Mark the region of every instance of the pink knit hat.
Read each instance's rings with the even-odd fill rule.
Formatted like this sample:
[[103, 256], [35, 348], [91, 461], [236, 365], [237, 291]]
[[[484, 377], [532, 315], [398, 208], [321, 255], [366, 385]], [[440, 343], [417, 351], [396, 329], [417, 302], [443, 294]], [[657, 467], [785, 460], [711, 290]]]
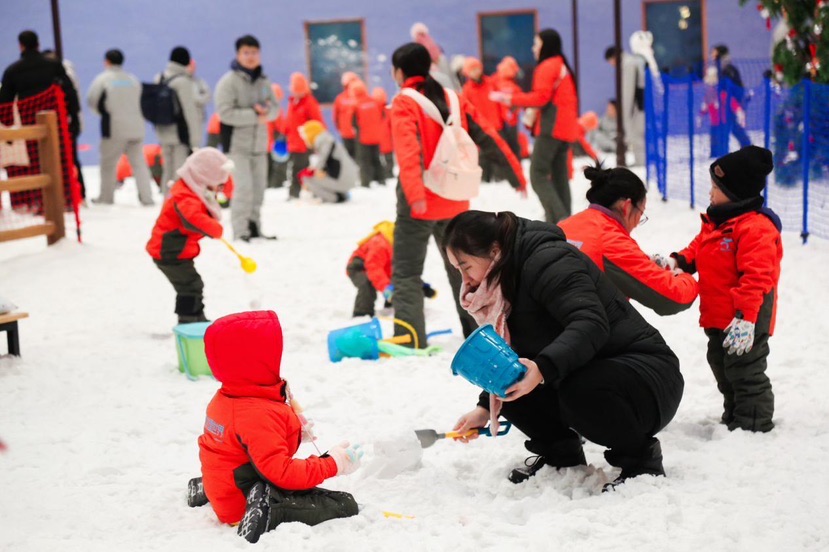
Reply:
[[177, 174], [192, 188], [197, 188], [201, 189], [208, 188], [214, 189], [227, 181], [233, 168], [233, 162], [217, 149], [210, 147], [205, 147], [198, 150], [189, 156], [182, 167], [178, 169]]

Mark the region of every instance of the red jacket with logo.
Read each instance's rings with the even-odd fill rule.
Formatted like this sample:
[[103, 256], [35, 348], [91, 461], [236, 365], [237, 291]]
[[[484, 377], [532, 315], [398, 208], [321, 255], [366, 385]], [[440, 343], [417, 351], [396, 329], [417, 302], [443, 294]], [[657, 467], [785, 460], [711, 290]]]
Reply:
[[677, 313], [687, 309], [692, 305], [698, 294], [697, 281], [689, 274], [674, 275], [671, 271], [659, 267], [641, 249], [613, 212], [599, 205], [591, 204], [589, 208], [559, 222], [559, 226], [564, 232], [568, 241], [588, 256], [608, 277], [626, 295], [663, 316]]
[[378, 233], [359, 246], [353, 253], [349, 259], [349, 265], [355, 257], [363, 259], [367, 277], [377, 291], [383, 291], [391, 283], [393, 250], [392, 246], [382, 233]]
[[503, 127], [504, 122], [502, 104], [498, 104], [489, 98], [489, 94], [496, 89], [490, 77], [482, 76], [481, 81], [477, 82], [471, 79], [467, 80], [463, 87], [462, 93], [464, 98], [470, 102], [475, 108], [479, 116], [485, 119], [488, 124], [495, 130], [500, 131]]
[[356, 99], [356, 104], [354, 108], [354, 125], [356, 129], [360, 144], [372, 146], [379, 145], [382, 139], [384, 120], [383, 107], [380, 106], [378, 102], [366, 94], [365, 96]]
[[223, 230], [220, 222], [212, 217], [203, 201], [180, 179], [171, 188], [169, 197], [165, 200], [158, 218], [153, 228], [151, 237], [146, 246], [147, 251], [155, 260], [168, 261], [189, 260], [194, 258], [200, 253], [199, 240], [206, 236], [217, 239], [222, 236]]
[[535, 67], [533, 78], [532, 91], [525, 93], [517, 93], [512, 96], [512, 105], [519, 107], [535, 107], [539, 109], [533, 128], [533, 136], [548, 135], [565, 142], [574, 142], [578, 140], [578, 101], [575, 84], [560, 55], [546, 59]]
[[776, 316], [777, 289], [783, 252], [779, 218], [770, 211], [764, 209], [741, 214], [718, 225], [703, 213], [701, 231], [685, 249], [672, 255], [676, 258], [679, 266], [688, 272], [699, 271], [700, 327], [723, 330], [730, 324], [738, 310], [742, 312], [745, 320], [756, 323], [761, 309], [767, 301], [772, 301], [768, 333], [773, 334]]
[[204, 490], [219, 520], [225, 523], [238, 523], [245, 512], [246, 494], [250, 487], [262, 478], [278, 488], [289, 490], [305, 490], [313, 488], [338, 473], [334, 458], [312, 456], [305, 459], [294, 458], [300, 444], [302, 429], [298, 417], [286, 402], [285, 382], [279, 377], [282, 352], [282, 330], [276, 314], [272, 310], [241, 313], [223, 317], [209, 326], [205, 335], [205, 352], [213, 374], [222, 385], [208, 405], [203, 433], [198, 440]]
[[353, 119], [354, 109], [356, 105], [356, 100], [350, 95], [348, 91], [344, 91], [336, 96], [333, 105], [333, 117], [335, 125], [342, 139], [354, 139], [356, 136], [356, 131], [353, 125]]
[[309, 150], [301, 137], [298, 130], [304, 123], [310, 120], [316, 120], [321, 122], [325, 126], [319, 104], [315, 98], [310, 94], [299, 98], [292, 96], [289, 99], [289, 105], [285, 121], [285, 129], [288, 151], [290, 153], [305, 153]]
[[[427, 206], [426, 213], [418, 215], [412, 213], [412, 218], [423, 220], [441, 220], [450, 219], [469, 208], [469, 201], [454, 201], [438, 196], [424, 186], [423, 179], [424, 168], [429, 166], [434, 155], [443, 127], [424, 112], [414, 99], [399, 93], [392, 102], [392, 137], [400, 173], [399, 179], [406, 199], [410, 206], [417, 201], [425, 199]], [[462, 126], [485, 154], [500, 161], [502, 166], [508, 166], [512, 169], [507, 175], [511, 185], [520, 190], [526, 189], [526, 181], [519, 163], [512, 152], [496, 131], [478, 116], [473, 106], [461, 96], [460, 105]], [[410, 87], [419, 91], [425, 79], [421, 77], [413, 77], [403, 83], [403, 87]]]

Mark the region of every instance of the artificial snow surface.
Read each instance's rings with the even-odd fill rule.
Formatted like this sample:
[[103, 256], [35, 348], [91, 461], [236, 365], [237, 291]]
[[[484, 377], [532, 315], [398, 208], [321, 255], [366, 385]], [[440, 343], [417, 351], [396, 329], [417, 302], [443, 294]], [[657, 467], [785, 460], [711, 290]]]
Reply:
[[[660, 434], [668, 477], [634, 479], [614, 494], [600, 494], [602, 484], [616, 475], [596, 444], [585, 445], [589, 467], [555, 471], [547, 467], [523, 485], [512, 485], [505, 476], [528, 456], [518, 430], [498, 439], [482, 438], [468, 445], [443, 440], [423, 451], [420, 463], [400, 467], [377, 454], [396, 439], [412, 439], [414, 429], [450, 430], [458, 417], [475, 405], [478, 390], [449, 371], [451, 356], [463, 340], [438, 250], [431, 244], [423, 278], [441, 292], [426, 305], [428, 331], [452, 328], [455, 334], [433, 339], [446, 350], [436, 357], [329, 363], [326, 347], [327, 331], [349, 324], [355, 290], [345, 274], [345, 263], [356, 244], [380, 219], [394, 220], [394, 187], [354, 190], [350, 204], [321, 205], [308, 198], [286, 203], [287, 189], [268, 190], [263, 211], [263, 230], [280, 236], [277, 242], [238, 243], [241, 253], [256, 259], [260, 269], [251, 277], [222, 244], [205, 238], [196, 264], [205, 281], [206, 314], [212, 318], [249, 308], [253, 301], [278, 312], [286, 335], [282, 372], [315, 425], [322, 451], [344, 439], [365, 444], [364, 470], [328, 481], [322, 486], [353, 493], [361, 507], [359, 516], [311, 527], [288, 523], [261, 537], [258, 549], [300, 550], [829, 550], [829, 354], [828, 287], [820, 282], [829, 266], [829, 243], [815, 239], [804, 247], [796, 234], [786, 234], [776, 335], [772, 338], [768, 372], [776, 394], [776, 427], [771, 434], [731, 433], [718, 423], [722, 402], [705, 359], [705, 336], [697, 325], [698, 307], [666, 319], [640, 308], [678, 354], [686, 382], [685, 395], [675, 420]], [[249, 545], [216, 519], [210, 507], [188, 509], [184, 498], [188, 479], [199, 474], [197, 442], [206, 406], [219, 384], [208, 378], [190, 382], [178, 370], [172, 336], [174, 291], [143, 250], [159, 208], [140, 208], [131, 179], [116, 195], [117, 206], [83, 209], [83, 246], [69, 238], [48, 249], [42, 238], [0, 244], [0, 293], [32, 315], [20, 322], [22, 358], [0, 357], [0, 438], [8, 447], [0, 456], [0, 550], [20, 551], [247, 550]], [[682, 202], [663, 203], [652, 193], [647, 210], [650, 222], [633, 234], [646, 251], [667, 253], [685, 245], [699, 230], [699, 217]], [[474, 207], [540, 218], [542, 210], [532, 191], [526, 201], [504, 185], [485, 185]], [[583, 179], [573, 182], [574, 210], [585, 208]], [[96, 195], [97, 170], [86, 171], [91, 197]], [[300, 456], [316, 453], [310, 445], [301, 446]], [[385, 517], [384, 511], [414, 518]]]

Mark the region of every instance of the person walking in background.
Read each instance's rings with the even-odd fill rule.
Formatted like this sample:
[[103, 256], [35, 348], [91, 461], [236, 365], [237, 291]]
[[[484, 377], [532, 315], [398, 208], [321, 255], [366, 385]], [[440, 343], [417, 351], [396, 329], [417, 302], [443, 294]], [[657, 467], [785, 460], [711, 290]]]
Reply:
[[178, 107], [176, 123], [169, 125], [157, 125], [155, 129], [163, 154], [162, 192], [166, 196], [169, 191], [169, 185], [174, 180], [176, 172], [184, 163], [188, 156], [202, 145], [202, 120], [195, 94], [196, 83], [189, 71], [191, 60], [190, 53], [185, 47], [177, 46], [171, 52], [169, 62], [165, 70], [155, 78], [155, 83], [165, 83], [176, 95]]
[[[513, 56], [505, 56], [497, 66], [496, 72], [492, 77], [492, 83], [495, 90], [511, 95], [523, 92], [521, 88], [516, 81], [520, 71], [520, 67]], [[519, 109], [511, 106], [501, 105], [502, 111], [501, 117], [503, 121], [502, 136], [517, 158], [521, 159], [521, 150], [519, 142]]]
[[[728, 47], [722, 43], [712, 49], [711, 58], [716, 74], [716, 88], [718, 101], [711, 103], [716, 106], [717, 111], [716, 115], [719, 123], [725, 122], [727, 126], [718, 128], [719, 135], [717, 150], [715, 154], [712, 147], [712, 157], [718, 157], [727, 154], [730, 149], [728, 145], [730, 134], [736, 138], [741, 148], [751, 145], [751, 141], [745, 129], [746, 125], [745, 105], [747, 101], [747, 96], [739, 70], [732, 62]], [[712, 122], [715, 114], [711, 113]], [[707, 107], [711, 111], [712, 105]], [[712, 141], [714, 136], [712, 131]]]
[[[621, 56], [622, 86], [622, 94], [619, 105], [624, 126], [627, 150], [633, 153], [635, 166], [645, 166], [645, 111], [644, 98], [646, 63], [644, 59], [640, 56], [622, 51]], [[615, 46], [609, 46], [605, 52], [605, 59], [612, 67], [616, 68], [616, 58], [618, 51]]]
[[231, 221], [234, 238], [247, 241], [253, 238], [275, 239], [275, 236], [267, 236], [262, 232], [261, 209], [267, 184], [268, 146], [267, 125], [278, 116], [279, 107], [271, 89], [271, 85], [261, 66], [260, 42], [251, 35], [245, 35], [236, 40], [236, 57], [231, 64], [231, 70], [222, 77], [216, 86], [215, 95], [216, 108], [220, 116], [223, 148], [235, 165], [234, 192], [231, 204]]
[[93, 203], [102, 204], [113, 204], [116, 185], [116, 168], [121, 154], [127, 154], [137, 186], [139, 200], [142, 205], [148, 206], [153, 205], [152, 193], [150, 186], [150, 173], [144, 158], [143, 145], [145, 134], [145, 122], [141, 112], [140, 101], [142, 86], [138, 78], [123, 70], [124, 55], [119, 49], [111, 49], [106, 52], [104, 59], [105, 71], [94, 78], [87, 95], [87, 102], [92, 111], [101, 117], [100, 174], [100, 197], [92, 199]]
[[[439, 195], [424, 185], [424, 171], [432, 162], [444, 126], [431, 118], [414, 98], [401, 92], [392, 101], [392, 136], [399, 167], [399, 178], [397, 190], [397, 210], [394, 237], [393, 281], [394, 293], [392, 300], [396, 318], [395, 335], [409, 335], [412, 339], [411, 346], [423, 348], [427, 346], [422, 275], [430, 236], [440, 243], [450, 218], [469, 209], [469, 201], [455, 201]], [[455, 93], [444, 88], [430, 76], [432, 60], [427, 49], [420, 44], [408, 43], [394, 51], [392, 58], [394, 80], [404, 89], [411, 88], [433, 103], [444, 123], [450, 116], [449, 102], [456, 99]], [[503, 166], [506, 177], [517, 190], [522, 191], [526, 185], [519, 162], [496, 132], [480, 119], [471, 104], [460, 97], [459, 104], [461, 125], [485, 155], [489, 155]], [[443, 259], [464, 335], [469, 335], [474, 329], [474, 321], [461, 306], [459, 296], [461, 279], [444, 254]]]
[[356, 131], [356, 142], [357, 163], [360, 169], [360, 179], [362, 187], [369, 187], [372, 181], [385, 185], [384, 171], [380, 159], [379, 146], [382, 138], [383, 128], [383, 108], [370, 96], [364, 83], [360, 80], [354, 80], [349, 85], [349, 89], [355, 101], [353, 112], [353, 126]]
[[662, 316], [675, 314], [691, 307], [698, 294], [698, 284], [690, 274], [668, 272], [643, 252], [631, 234], [634, 229], [646, 222], [647, 191], [641, 179], [627, 168], [602, 169], [597, 167], [587, 167], [584, 171], [585, 176], [590, 182], [587, 198], [590, 204], [587, 209], [559, 222], [558, 226], [564, 231], [567, 241], [584, 253], [601, 269], [622, 293]]
[[506, 105], [527, 108], [528, 121], [535, 139], [530, 170], [531, 183], [544, 209], [546, 221], [555, 223], [571, 215], [571, 197], [568, 175], [568, 154], [571, 144], [579, 138], [578, 119], [578, 99], [573, 73], [563, 53], [560, 34], [552, 29], [544, 29], [536, 36], [533, 45], [533, 53], [537, 61], [533, 77], [532, 92], [511, 94], [495, 91], [492, 98]]
[[353, 125], [353, 113], [356, 102], [349, 90], [349, 85], [354, 81], [359, 79], [357, 74], [351, 71], [347, 71], [341, 75], [341, 82], [343, 89], [336, 97], [333, 103], [332, 112], [334, 123], [348, 153], [354, 159], [356, 159], [356, 132]]
[[305, 76], [298, 72], [294, 72], [290, 78], [290, 94], [286, 119], [287, 149], [288, 147], [291, 176], [291, 181], [289, 191], [289, 200], [299, 198], [301, 187], [300, 173], [309, 166], [310, 157], [307, 146], [299, 134], [299, 127], [310, 120], [316, 120], [322, 123], [323, 119], [319, 104], [312, 94], [309, 84]]
[[[462, 89], [463, 97], [473, 105], [479, 116], [492, 128], [501, 134], [503, 128], [503, 107], [488, 97], [495, 88], [490, 78], [483, 74], [483, 64], [476, 58], [470, 56], [465, 59], [462, 72], [466, 80]], [[482, 171], [482, 182], [489, 182], [494, 181], [493, 164], [487, 156], [483, 155], [478, 157]]]
[[391, 120], [388, 103], [388, 98], [385, 90], [381, 87], [375, 87], [372, 91], [371, 95], [381, 108], [383, 118], [381, 138], [379, 147], [381, 159], [383, 166], [383, 174], [386, 180], [394, 178], [394, 168], [395, 164], [393, 150], [393, 144], [391, 132]]

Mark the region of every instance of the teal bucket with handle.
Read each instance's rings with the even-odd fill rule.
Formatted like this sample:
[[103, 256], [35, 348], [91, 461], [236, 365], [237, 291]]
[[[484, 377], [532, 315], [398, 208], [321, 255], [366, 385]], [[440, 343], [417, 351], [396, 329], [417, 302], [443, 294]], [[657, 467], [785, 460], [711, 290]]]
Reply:
[[462, 376], [467, 380], [490, 393], [500, 397], [504, 397], [508, 388], [524, 377], [526, 369], [519, 361], [518, 356], [495, 330], [492, 325], [488, 324], [475, 330], [465, 341], [456, 353], [451, 365], [453, 374]]
[[329, 357], [332, 362], [338, 362], [345, 358], [360, 358], [366, 360], [374, 360], [379, 359], [379, 353], [378, 343], [382, 338], [382, 330], [378, 318], [373, 318], [368, 322], [331, 331], [328, 336], [328, 347]]

